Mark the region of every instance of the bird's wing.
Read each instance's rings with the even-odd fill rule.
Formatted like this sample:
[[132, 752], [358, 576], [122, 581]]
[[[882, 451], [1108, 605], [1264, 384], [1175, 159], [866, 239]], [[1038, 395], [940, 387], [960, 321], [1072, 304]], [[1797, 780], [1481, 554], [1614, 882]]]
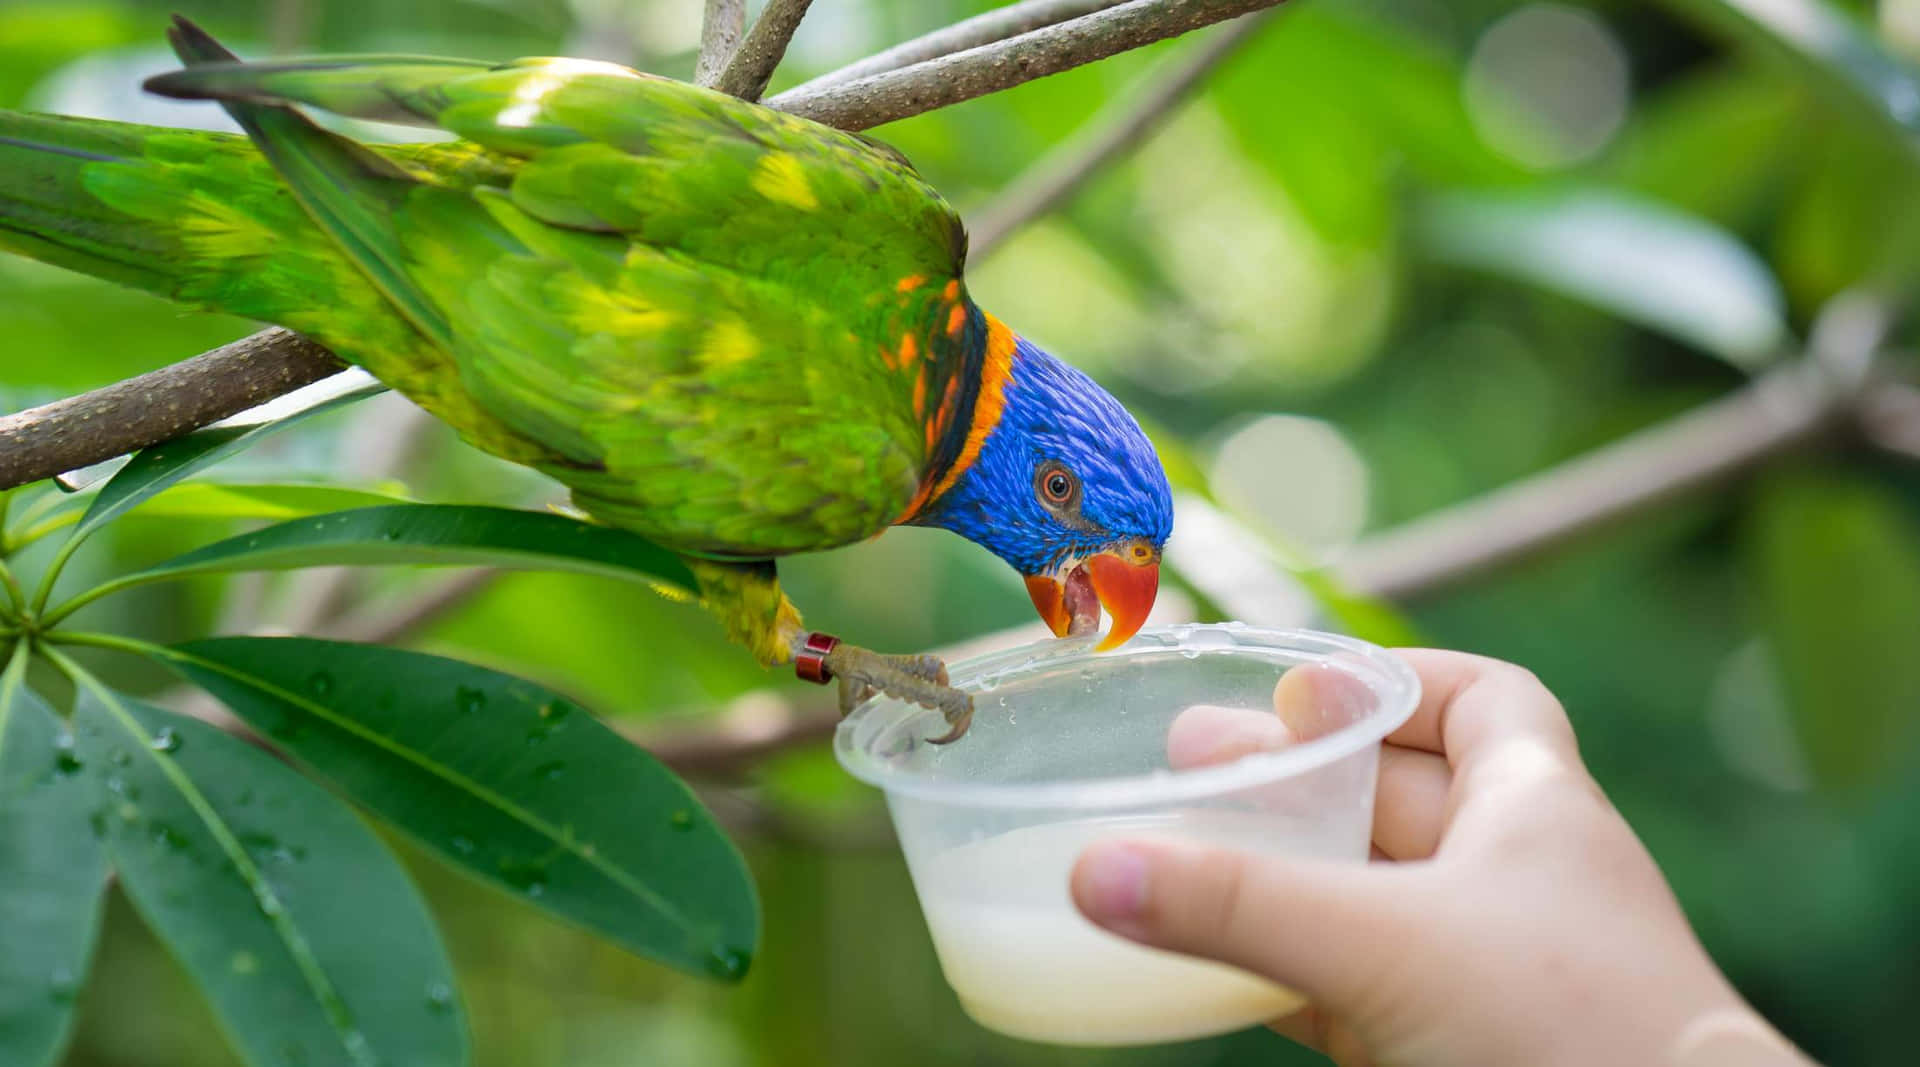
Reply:
[[[148, 83], [168, 95], [219, 99], [238, 115], [315, 220], [418, 328], [451, 351], [467, 389], [506, 433], [540, 442], [552, 453], [545, 467], [573, 487], [584, 507], [684, 551], [751, 557], [841, 545], [884, 529], [914, 497], [927, 464], [931, 411], [961, 371], [964, 235], [956, 215], [897, 155], [860, 138], [683, 84], [581, 60], [527, 60], [496, 67], [457, 61], [370, 57], [253, 65], [217, 60], [190, 28], [177, 31], [194, 65]], [[462, 174], [459, 181], [379, 155], [305, 121], [290, 105], [310, 105], [352, 117], [435, 125], [490, 150], [473, 165], [497, 168], [500, 176]]]

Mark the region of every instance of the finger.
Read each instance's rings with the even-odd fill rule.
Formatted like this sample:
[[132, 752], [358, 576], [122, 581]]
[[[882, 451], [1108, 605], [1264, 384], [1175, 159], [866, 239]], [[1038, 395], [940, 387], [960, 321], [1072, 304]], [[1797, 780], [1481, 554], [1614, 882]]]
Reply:
[[1295, 743], [1294, 734], [1279, 719], [1263, 711], [1207, 705], [1197, 705], [1184, 710], [1169, 728], [1167, 743], [1169, 765], [1178, 770], [1226, 763], [1254, 753], [1276, 750]]
[[1438, 846], [1446, 820], [1452, 772], [1444, 758], [1435, 754], [1390, 744], [1382, 746], [1376, 794], [1372, 839], [1375, 846], [1390, 859], [1401, 861], [1424, 859], [1433, 855]]
[[1570, 724], [1558, 701], [1532, 673], [1512, 664], [1490, 658], [1443, 650], [1399, 649], [1394, 652], [1413, 667], [1421, 682], [1421, 701], [1409, 721], [1387, 737], [1392, 744], [1443, 754], [1457, 773], [1505, 741], [1526, 741], [1568, 765], [1578, 765], [1577, 750]]
[[1273, 696], [1274, 711], [1299, 741], [1312, 740], [1364, 719], [1374, 711], [1379, 702], [1377, 694], [1359, 677], [1329, 664], [1310, 663], [1297, 666], [1284, 673], [1276, 685]]
[[1297, 989], [1331, 1011], [1360, 1002], [1371, 980], [1393, 964], [1404, 901], [1418, 895], [1404, 892], [1394, 869], [1259, 855], [1174, 841], [1116, 840], [1092, 844], [1075, 865], [1070, 882], [1075, 905], [1095, 924], [1143, 944], [1228, 963]]
[[1280, 1035], [1323, 1054], [1342, 1067], [1369, 1067], [1374, 1062], [1354, 1033], [1316, 1006], [1309, 1005], [1296, 1012], [1268, 1022], [1269, 1028]]

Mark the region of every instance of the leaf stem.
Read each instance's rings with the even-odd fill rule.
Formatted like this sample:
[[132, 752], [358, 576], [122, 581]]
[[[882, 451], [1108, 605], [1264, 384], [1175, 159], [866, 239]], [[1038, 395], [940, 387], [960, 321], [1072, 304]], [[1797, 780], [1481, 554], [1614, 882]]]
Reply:
[[28, 601], [24, 589], [7, 563], [4, 555], [0, 555], [0, 586], [4, 586], [10, 610], [0, 608], [0, 618], [11, 619], [26, 609]]
[[70, 632], [64, 631], [41, 634], [45, 643], [97, 647], [139, 655], [154, 659], [177, 659], [173, 650], [161, 645], [122, 635], [91, 632]]
[[[34, 594], [28, 610], [34, 615], [40, 615], [49, 600], [58, 577], [85, 538], [77, 532], [64, 542], [49, 564]], [[76, 599], [92, 599], [102, 594], [95, 590]], [[63, 617], [73, 609], [70, 605], [66, 610], [60, 613]]]

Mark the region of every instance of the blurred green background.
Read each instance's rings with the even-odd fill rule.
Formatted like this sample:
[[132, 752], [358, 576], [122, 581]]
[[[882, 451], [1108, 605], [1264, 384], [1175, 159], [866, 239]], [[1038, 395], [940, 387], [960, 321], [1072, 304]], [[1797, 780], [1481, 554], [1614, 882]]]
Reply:
[[[1920, 982], [1920, 415], [1899, 380], [1914, 370], [1901, 314], [1920, 268], [1920, 0], [1513, 3], [1502, 0], [1294, 0], [1142, 146], [971, 272], [979, 301], [1099, 378], [1183, 450], [1232, 521], [1338, 576], [1375, 535], [1743, 389], [1847, 331], [1841, 307], [1882, 312], [1894, 324], [1870, 372], [1885, 403], [1737, 476], [1472, 579], [1406, 596], [1400, 605], [1424, 642], [1509, 658], [1536, 670], [1567, 704], [1594, 772], [1656, 854], [1708, 947], [1746, 996], [1811, 1053], [1834, 1064], [1907, 1062]], [[967, 1021], [944, 986], [878, 801], [813, 744], [696, 780], [750, 854], [765, 899], [767, 940], [744, 987], [728, 990], [677, 975], [563, 927], [405, 847], [462, 971], [482, 1065], [1256, 1064], [1319, 1062], [1264, 1031], [1160, 1049], [1077, 1053], [999, 1039]], [[172, 65], [160, 38], [167, 12], [181, 9], [249, 55], [292, 50], [595, 55], [686, 78], [699, 31], [698, 0], [0, 0], [0, 104], [179, 125], [217, 122], [217, 112], [140, 96], [139, 78]], [[512, 574], [437, 616], [407, 641], [567, 689], [614, 722], [665, 737], [755, 689], [816, 705], [821, 693], [756, 669], [702, 613], [589, 579]], [[21, 261], [0, 258], [0, 410], [46, 401], [185, 357], [253, 329]], [[955, 537], [905, 529], [876, 542], [785, 566], [794, 599], [852, 641], [884, 648], [935, 647], [1031, 620], [1015, 575]], [[1171, 42], [879, 130], [969, 214], [1111, 101], [1195, 42]], [[401, 487], [420, 500], [543, 505], [552, 486], [472, 452], [389, 396], [313, 422], [217, 472]], [[222, 1065], [233, 1059], [182, 974], [115, 896], [69, 1064]], [[408, 604], [445, 574], [371, 573], [204, 581], [152, 589], [91, 608], [96, 626], [167, 641], [218, 629], [313, 629]], [[1173, 608], [1339, 628], [1262, 555], [1221, 550], [1219, 524], [1187, 498], [1169, 557], [1189, 582]], [[959, 0], [815, 0], [774, 91], [993, 5]], [[154, 517], [119, 523], [79, 564], [102, 574], [156, 560], [229, 531], [219, 523]], [[135, 691], [161, 692], [166, 681], [105, 658], [101, 668]]]

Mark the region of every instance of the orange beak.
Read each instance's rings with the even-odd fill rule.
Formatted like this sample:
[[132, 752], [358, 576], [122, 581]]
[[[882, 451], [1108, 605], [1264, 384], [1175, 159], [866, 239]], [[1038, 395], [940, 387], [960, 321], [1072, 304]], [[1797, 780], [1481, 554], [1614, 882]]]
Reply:
[[1113, 649], [1132, 637], [1142, 627], [1156, 599], [1158, 579], [1158, 554], [1145, 545], [1131, 545], [1124, 548], [1094, 555], [1061, 570], [1061, 577], [1038, 575], [1024, 579], [1038, 613], [1058, 637], [1085, 635], [1098, 629], [1102, 607], [1112, 618], [1112, 629], [1096, 647], [1097, 652]]

